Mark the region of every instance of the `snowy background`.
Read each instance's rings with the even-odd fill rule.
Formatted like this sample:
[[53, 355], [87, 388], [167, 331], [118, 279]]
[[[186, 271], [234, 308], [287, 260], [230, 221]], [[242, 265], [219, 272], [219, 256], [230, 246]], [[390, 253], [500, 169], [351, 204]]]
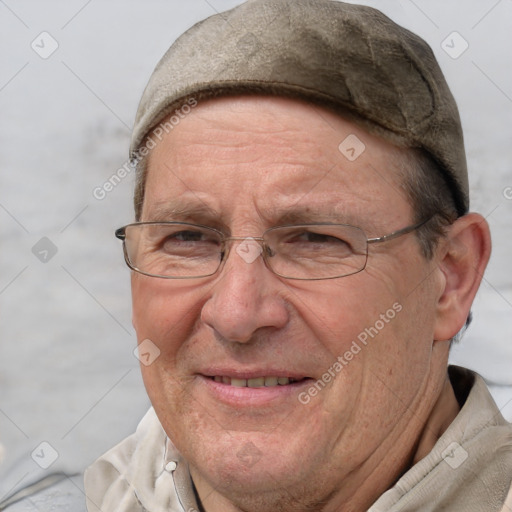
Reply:
[[[120, 243], [113, 236], [114, 229], [132, 220], [131, 198], [133, 182], [131, 175], [99, 201], [92, 193], [126, 162], [130, 129], [142, 90], [155, 64], [176, 37], [196, 21], [242, 2], [234, 0], [102, 0], [0, 0], [0, 440], [6, 451], [0, 470], [0, 497], [41, 470], [29, 454], [44, 464], [58, 458], [51, 468], [77, 473], [133, 430], [149, 405], [134, 356], [135, 338], [130, 319], [129, 273], [123, 262]], [[461, 344], [453, 350], [452, 361], [477, 370], [493, 384], [492, 390], [505, 415], [512, 420], [512, 227], [512, 0], [381, 0], [362, 2], [379, 8], [395, 20], [424, 37], [432, 45], [460, 106], [470, 169], [472, 208], [487, 216], [495, 239], [492, 259], [474, 307], [475, 321]]]

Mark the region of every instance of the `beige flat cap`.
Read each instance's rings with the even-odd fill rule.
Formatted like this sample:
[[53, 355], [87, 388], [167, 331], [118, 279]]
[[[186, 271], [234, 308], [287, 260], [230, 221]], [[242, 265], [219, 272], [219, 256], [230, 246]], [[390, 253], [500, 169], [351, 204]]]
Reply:
[[193, 26], [174, 43], [157, 65], [143, 94], [136, 116], [130, 151], [133, 156], [148, 134], [175, 109], [191, 97], [199, 101], [206, 98], [245, 94], [261, 94], [298, 98], [325, 106], [353, 119], [369, 131], [404, 147], [422, 148], [439, 164], [452, 191], [459, 214], [466, 213], [469, 206], [467, 169], [462, 130], [457, 106], [431, 49], [424, 40], [395, 23], [376, 9], [332, 0], [250, 0], [233, 9], [211, 17]]

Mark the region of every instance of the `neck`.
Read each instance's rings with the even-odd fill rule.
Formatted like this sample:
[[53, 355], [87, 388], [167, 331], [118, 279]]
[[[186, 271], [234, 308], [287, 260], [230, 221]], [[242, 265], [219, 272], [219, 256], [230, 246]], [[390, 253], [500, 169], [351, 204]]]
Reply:
[[460, 407], [452, 387], [450, 380], [447, 376], [441, 393], [425, 425], [418, 442], [416, 451], [413, 458], [413, 464], [415, 464], [428, 455], [440, 437], [444, 433], [460, 411]]

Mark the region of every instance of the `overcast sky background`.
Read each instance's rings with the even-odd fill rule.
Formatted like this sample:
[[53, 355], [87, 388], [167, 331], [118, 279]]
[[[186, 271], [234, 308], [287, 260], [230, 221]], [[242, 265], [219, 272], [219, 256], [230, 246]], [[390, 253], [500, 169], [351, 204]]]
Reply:
[[[113, 236], [114, 229], [132, 220], [132, 175], [99, 201], [92, 193], [126, 162], [130, 130], [140, 96], [153, 67], [174, 39], [196, 21], [242, 2], [225, 0], [149, 1], [106, 0], [28, 1], [0, 0], [0, 441], [6, 448], [6, 459], [0, 467], [0, 496], [31, 471], [40, 471], [29, 455], [43, 441], [49, 442], [59, 456], [53, 467], [78, 471], [132, 431], [149, 405], [139, 374], [138, 362], [132, 354], [136, 341], [130, 318], [129, 272], [123, 263], [120, 244]], [[505, 414], [512, 420], [512, 273], [509, 266], [512, 258], [512, 78], [511, 65], [512, 1], [383, 0], [363, 3], [379, 7], [393, 19], [424, 37], [435, 51], [459, 105], [465, 133], [470, 175], [472, 208], [487, 216], [493, 233], [495, 251], [474, 307], [475, 321], [461, 344], [454, 349], [452, 360], [476, 370], [495, 384], [493, 392]]]

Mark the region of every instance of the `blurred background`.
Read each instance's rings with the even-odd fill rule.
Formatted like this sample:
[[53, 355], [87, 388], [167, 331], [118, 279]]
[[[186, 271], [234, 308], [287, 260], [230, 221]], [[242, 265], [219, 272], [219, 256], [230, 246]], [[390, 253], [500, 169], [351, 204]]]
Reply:
[[[114, 229], [132, 220], [132, 173], [106, 193], [103, 184], [126, 163], [130, 131], [142, 89], [157, 62], [176, 37], [198, 20], [243, 2], [235, 0], [100, 0], [0, 0], [0, 440], [4, 452], [0, 470], [0, 498], [47, 467], [79, 474], [91, 461], [132, 432], [149, 406], [133, 351], [137, 342], [131, 325], [129, 273], [123, 262], [120, 243], [113, 236]], [[470, 174], [472, 209], [481, 212], [490, 223], [494, 240], [493, 256], [474, 306], [474, 322], [461, 343], [453, 348], [452, 361], [476, 370], [486, 378], [504, 415], [512, 421], [512, 145], [511, 0], [383, 0], [358, 2], [379, 8], [393, 19], [427, 39], [436, 54], [459, 105], [464, 126]]]

